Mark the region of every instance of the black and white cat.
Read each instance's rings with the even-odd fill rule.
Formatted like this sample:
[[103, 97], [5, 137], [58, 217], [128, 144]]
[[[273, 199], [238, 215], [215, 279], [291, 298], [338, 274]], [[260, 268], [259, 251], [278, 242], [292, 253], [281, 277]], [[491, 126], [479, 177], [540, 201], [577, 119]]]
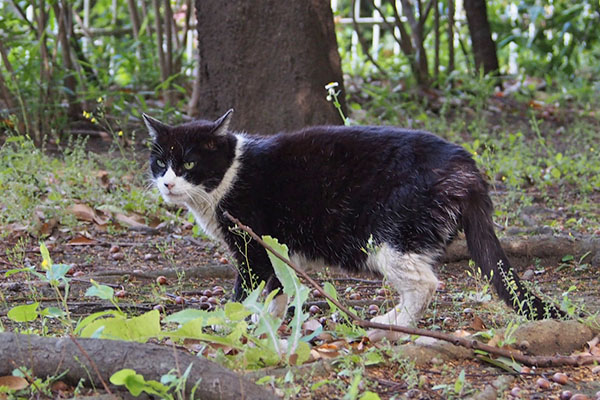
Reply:
[[[438, 281], [432, 269], [460, 228], [464, 230], [471, 257], [490, 279], [500, 297], [519, 312], [535, 319], [561, 316], [561, 311], [524, 289], [495, 236], [491, 215], [492, 207], [486, 183], [468, 152], [461, 147], [427, 132], [375, 126], [322, 126], [269, 136], [246, 135], [229, 131], [228, 126], [233, 113], [231, 109], [215, 122], [200, 120], [171, 127], [145, 115], [144, 120], [154, 141], [150, 161], [154, 181], [165, 201], [187, 206], [206, 233], [224, 242], [235, 255], [240, 271], [234, 287], [234, 300], [243, 299], [252, 274], [272, 290], [279, 285], [264, 248], [256, 243], [250, 242], [245, 255], [242, 238], [228, 230], [232, 223], [222, 215], [226, 210], [261, 235], [271, 235], [289, 247], [291, 256], [301, 264], [312, 262], [343, 267], [348, 270], [369, 270], [382, 275], [400, 294], [403, 301], [387, 314], [375, 317], [373, 321], [408, 326], [417, 321], [434, 296]], [[392, 339], [400, 335], [386, 334]]]

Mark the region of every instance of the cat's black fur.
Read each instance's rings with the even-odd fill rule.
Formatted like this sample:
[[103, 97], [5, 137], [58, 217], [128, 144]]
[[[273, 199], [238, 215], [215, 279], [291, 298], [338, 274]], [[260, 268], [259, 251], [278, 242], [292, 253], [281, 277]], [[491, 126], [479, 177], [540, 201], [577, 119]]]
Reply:
[[[429, 261], [436, 262], [459, 230], [464, 229], [470, 254], [476, 263], [491, 280], [499, 296], [520, 312], [533, 318], [561, 315], [560, 310], [542, 301], [524, 288], [513, 270], [494, 232], [492, 220], [492, 206], [487, 185], [468, 152], [462, 148], [430, 133], [389, 127], [343, 126], [310, 127], [296, 132], [267, 136], [238, 135], [227, 130], [230, 112], [215, 122], [200, 120], [172, 127], [145, 116], [148, 127], [155, 139], [151, 159], [151, 169], [155, 179], [161, 178], [167, 169], [158, 167], [157, 160], [171, 166], [175, 175], [203, 189], [199, 202], [217, 188], [236, 159], [236, 173], [226, 191], [204, 217], [195, 212], [202, 225], [205, 218], [213, 218], [213, 236], [223, 239], [234, 254], [241, 270], [235, 286], [235, 300], [245, 297], [244, 287], [250, 280], [246, 256], [249, 260], [252, 273], [275, 288], [278, 284], [265, 250], [255, 242], [250, 243], [246, 254], [242, 254], [242, 237], [230, 232], [231, 222], [222, 215], [226, 210], [261, 235], [271, 235], [288, 246], [292, 254], [353, 270], [369, 269], [384, 273], [400, 266], [388, 265], [384, 255], [370, 259], [368, 254], [384, 244], [392, 261], [411, 260], [411, 270], [430, 267]], [[190, 160], [196, 163], [193, 169], [186, 171], [182, 165]], [[411, 290], [410, 283], [398, 283], [399, 290]], [[418, 277], [413, 285], [421, 291]], [[178, 201], [198, 210], [188, 201]], [[242, 143], [236, 154], [236, 145], [241, 139]]]

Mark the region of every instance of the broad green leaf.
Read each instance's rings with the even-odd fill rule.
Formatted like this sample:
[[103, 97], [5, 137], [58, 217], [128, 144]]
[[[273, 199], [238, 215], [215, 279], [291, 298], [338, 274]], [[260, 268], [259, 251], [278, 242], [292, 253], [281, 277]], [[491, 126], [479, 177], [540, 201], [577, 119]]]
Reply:
[[365, 366], [370, 366], [379, 364], [385, 362], [385, 359], [381, 354], [376, 348], [371, 348], [367, 353], [365, 359]]
[[561, 260], [563, 262], [567, 262], [572, 261], [574, 260], [574, 256], [569, 254], [568, 254], [564, 256], [563, 257]]
[[40, 314], [47, 317], [53, 318], [57, 318], [64, 317], [67, 313], [61, 309], [57, 307], [52, 306], [46, 308], [42, 310]]
[[380, 400], [380, 396], [376, 393], [370, 391], [366, 391], [360, 396], [359, 400]]
[[[295, 294], [295, 287], [297, 286], [294, 281], [298, 279], [293, 270], [286, 264], [282, 260], [278, 258], [269, 251], [268, 252], [268, 256], [274, 268], [278, 278], [282, 284], [284, 293], [291, 297]], [[261, 238], [275, 250], [287, 259], [289, 259], [287, 246], [284, 244], [280, 244], [277, 239], [273, 238], [270, 236], [264, 236]]]
[[306, 342], [302, 341], [300, 341], [297, 346], [294, 354], [297, 354], [296, 365], [301, 365], [305, 363], [310, 357], [311, 346]]
[[52, 265], [52, 261], [50, 257], [49, 252], [44, 242], [40, 242], [40, 252], [42, 256], [42, 261], [41, 268], [45, 270], [49, 269]]
[[243, 304], [235, 302], [225, 303], [225, 316], [229, 319], [233, 321], [238, 321], [244, 319], [249, 316], [252, 312], [246, 309]]
[[465, 371], [466, 370], [462, 369], [458, 377], [455, 382], [454, 389], [455, 394], [461, 394], [465, 383]]
[[110, 382], [116, 385], [122, 386], [122, 385], [126, 386], [130, 393], [136, 397], [144, 390], [145, 392], [163, 397], [167, 395], [168, 389], [166, 386], [154, 380], [146, 381], [145, 378], [134, 370], [130, 369], [123, 369], [116, 372], [109, 378]]
[[62, 280], [68, 282], [70, 279], [65, 276], [71, 268], [71, 266], [66, 264], [53, 264], [46, 270], [46, 279], [52, 284], [57, 283]]
[[[307, 299], [309, 294], [309, 289], [301, 283], [294, 270], [285, 263], [270, 252], [267, 253], [277, 276], [283, 286], [283, 291], [291, 299], [291, 303], [294, 307], [294, 315], [290, 323], [290, 327], [292, 331], [288, 341], [287, 355], [290, 356], [295, 352], [302, 336], [301, 326], [308, 318], [308, 314], [303, 311], [303, 305]], [[275, 250], [286, 258], [288, 258], [288, 250], [287, 246], [278, 242], [278, 240], [269, 236], [263, 236], [263, 240]]]
[[211, 343], [216, 343], [238, 349], [242, 349], [243, 347], [240, 340], [241, 336], [247, 330], [247, 325], [245, 321], [239, 321], [233, 328], [232, 332], [226, 336], [222, 336], [215, 334], [204, 333], [202, 329], [206, 326], [201, 318], [192, 320], [184, 324], [178, 329], [172, 332], [168, 332], [168, 337], [183, 339], [187, 338], [200, 340]]
[[[323, 286], [324, 291], [329, 295], [336, 300], [338, 300], [337, 293], [336, 289], [335, 288], [331, 282], [327, 281], [326, 281]], [[330, 308], [331, 314], [335, 313], [338, 309], [338, 307], [328, 299], [326, 299], [327, 302]]]
[[39, 306], [39, 302], [35, 302], [31, 304], [23, 305], [16, 306], [9, 310], [7, 314], [8, 318], [16, 322], [29, 322], [35, 320], [39, 315], [37, 310]]
[[188, 322], [196, 319], [200, 319], [207, 320], [213, 313], [204, 310], [190, 309], [187, 309], [174, 313], [164, 318], [164, 322], [173, 322], [178, 323], [183, 325]]
[[90, 323], [81, 330], [81, 337], [91, 337], [101, 329], [99, 337], [107, 339], [117, 339], [130, 341], [145, 342], [150, 338], [160, 336], [161, 332], [160, 327], [160, 316], [158, 310], [153, 310], [139, 316], [128, 319], [121, 317], [97, 319]]
[[269, 347], [265, 346], [260, 346], [258, 347], [249, 347], [244, 349], [244, 360], [248, 369], [254, 369], [263, 368], [266, 366], [271, 366], [279, 364], [280, 360], [280, 356], [274, 351]]
[[132, 369], [122, 369], [116, 372], [109, 378], [110, 382], [116, 385], [124, 385], [128, 377], [136, 374], [136, 371]]
[[87, 297], [97, 297], [104, 300], [112, 300], [114, 296], [114, 291], [111, 287], [104, 285], [99, 284], [93, 280], [91, 280], [92, 285], [86, 290], [85, 295]]
[[510, 373], [518, 372], [520, 373], [522, 366], [521, 364], [513, 360], [509, 359], [505, 357], [492, 358], [487, 355], [477, 355], [476, 357], [481, 360], [504, 370]]
[[107, 311], [102, 311], [94, 313], [88, 316], [79, 322], [74, 330], [75, 334], [79, 334], [82, 329], [83, 329], [92, 322], [97, 319], [102, 317], [109, 316], [109, 315], [115, 317], [125, 318], [124, 314], [116, 310], [105, 310]]
[[281, 353], [279, 346], [279, 339], [277, 331], [283, 319], [275, 318], [268, 310], [269, 304], [277, 293], [277, 291], [271, 292], [266, 298], [264, 303], [259, 302], [258, 298], [262, 292], [262, 291], [266, 282], [262, 281], [257, 288], [252, 291], [244, 301], [243, 305], [256, 316], [257, 320], [256, 327], [254, 333], [257, 337], [265, 333], [271, 347], [277, 354]]
[[9, 277], [20, 272], [27, 272], [36, 274], [38, 277], [42, 277], [43, 275], [36, 273], [35, 268], [34, 266], [30, 267], [16, 269], [12, 269], [5, 272], [5, 277]]

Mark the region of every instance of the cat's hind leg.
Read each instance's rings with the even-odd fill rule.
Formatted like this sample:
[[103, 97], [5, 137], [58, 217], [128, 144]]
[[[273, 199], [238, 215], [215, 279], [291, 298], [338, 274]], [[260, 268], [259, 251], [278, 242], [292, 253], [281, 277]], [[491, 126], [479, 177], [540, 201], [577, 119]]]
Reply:
[[[414, 326], [433, 298], [439, 281], [432, 270], [436, 255], [424, 253], [403, 253], [385, 243], [376, 248], [373, 253], [368, 256], [367, 263], [368, 267], [381, 273], [393, 288], [397, 291], [401, 298], [401, 302], [385, 314], [373, 318], [371, 322], [404, 326]], [[405, 337], [404, 333], [382, 330], [372, 330], [367, 333], [371, 340], [376, 341], [386, 338], [392, 341]]]

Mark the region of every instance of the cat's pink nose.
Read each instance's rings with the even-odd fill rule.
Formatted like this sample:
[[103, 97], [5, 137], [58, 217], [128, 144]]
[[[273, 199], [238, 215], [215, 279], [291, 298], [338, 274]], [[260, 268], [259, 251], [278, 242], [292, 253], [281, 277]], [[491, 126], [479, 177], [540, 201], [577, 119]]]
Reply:
[[164, 184], [168, 190], [172, 190], [173, 186], [174, 188], [174, 183], [164, 183]]

